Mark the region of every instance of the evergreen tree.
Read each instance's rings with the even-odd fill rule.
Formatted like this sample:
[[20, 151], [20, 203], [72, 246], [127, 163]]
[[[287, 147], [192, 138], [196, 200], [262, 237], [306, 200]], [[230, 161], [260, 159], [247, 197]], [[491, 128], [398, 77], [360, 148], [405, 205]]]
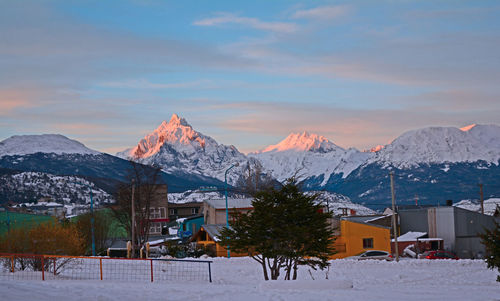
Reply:
[[222, 245], [229, 245], [232, 251], [243, 253], [247, 253], [254, 259], [262, 265], [265, 280], [269, 279], [268, 269], [269, 267], [271, 280], [278, 279], [282, 268], [285, 272], [284, 280], [296, 279], [299, 265], [307, 265], [313, 268], [324, 268], [329, 265], [328, 258], [335, 253], [333, 247], [333, 231], [328, 220], [330, 214], [321, 212], [322, 207], [314, 202], [318, 195], [307, 195], [301, 192], [294, 179], [290, 179], [279, 189], [271, 188], [256, 193], [253, 203], [254, 210], [246, 214], [239, 214], [234, 218], [230, 229], [221, 230]]
[[[493, 269], [497, 269], [500, 273], [500, 225], [496, 222], [496, 226], [493, 230], [486, 229], [484, 234], [480, 235], [482, 242], [485, 245], [487, 253], [487, 258], [486, 260], [488, 268]], [[497, 276], [497, 281], [500, 282], [500, 275]]]

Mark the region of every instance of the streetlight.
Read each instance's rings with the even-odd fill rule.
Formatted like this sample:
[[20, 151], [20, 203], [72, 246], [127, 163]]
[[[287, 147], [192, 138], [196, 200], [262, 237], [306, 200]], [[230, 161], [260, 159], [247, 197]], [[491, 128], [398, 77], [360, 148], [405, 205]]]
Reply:
[[90, 203], [91, 223], [91, 230], [92, 250], [92, 256], [96, 256], [95, 247], [94, 227], [94, 210], [93, 206], [94, 204], [92, 194], [92, 188], [90, 185], [82, 183], [76, 182], [72, 182], [75, 184], [77, 184], [85, 186], [90, 189], [90, 199], [91, 203]]
[[[239, 165], [238, 163], [234, 163], [236, 164], [232, 164], [225, 172], [225, 196], [226, 214], [226, 227], [229, 228], [228, 215], [228, 188], [227, 179], [227, 175], [230, 169]], [[227, 255], [229, 259], [230, 257], [230, 252], [229, 245], [227, 245]]]

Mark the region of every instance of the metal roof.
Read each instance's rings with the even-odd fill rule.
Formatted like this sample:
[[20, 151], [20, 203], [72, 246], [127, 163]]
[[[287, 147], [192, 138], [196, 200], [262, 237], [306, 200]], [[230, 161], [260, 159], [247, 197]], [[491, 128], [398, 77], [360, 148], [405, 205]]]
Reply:
[[224, 224], [203, 224], [202, 227], [208, 234], [213, 240], [217, 242], [221, 240], [219, 238], [220, 234], [220, 230], [227, 226]]
[[[228, 198], [228, 207], [229, 209], [236, 208], [253, 208], [252, 204], [253, 198], [236, 199], [232, 198]], [[205, 201], [208, 205], [216, 209], [224, 209], [226, 208], [226, 204], [225, 199], [211, 199]]]

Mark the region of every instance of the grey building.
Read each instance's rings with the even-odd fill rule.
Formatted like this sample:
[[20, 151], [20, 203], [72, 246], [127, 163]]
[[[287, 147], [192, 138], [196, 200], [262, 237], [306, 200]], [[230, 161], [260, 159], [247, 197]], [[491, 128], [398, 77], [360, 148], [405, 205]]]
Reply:
[[481, 244], [479, 234], [484, 232], [484, 229], [491, 229], [495, 227], [495, 217], [452, 206], [446, 206], [444, 207], [421, 208], [419, 209], [399, 210], [400, 222], [400, 232], [405, 233], [412, 231], [424, 232], [428, 233], [429, 238], [442, 238], [444, 241], [444, 249], [455, 252], [459, 258], [477, 258], [485, 255], [485, 246]]

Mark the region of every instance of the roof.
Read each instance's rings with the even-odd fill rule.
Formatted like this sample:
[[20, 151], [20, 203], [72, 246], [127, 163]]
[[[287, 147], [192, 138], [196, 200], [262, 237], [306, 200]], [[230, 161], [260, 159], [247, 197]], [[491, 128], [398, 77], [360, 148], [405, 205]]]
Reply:
[[391, 229], [391, 227], [388, 227], [381, 225], [370, 223], [364, 222], [363, 220], [347, 219], [342, 218], [341, 220], [343, 220], [349, 222], [360, 224], [372, 227], [375, 227], [387, 229]]
[[[410, 231], [402, 235], [397, 238], [398, 242], [406, 242], [415, 241], [420, 238], [427, 235], [427, 233], [425, 232], [416, 232]], [[394, 242], [394, 239], [391, 240]]]
[[203, 224], [202, 227], [214, 241], [216, 241], [217, 242], [221, 240], [218, 238], [220, 235], [220, 230], [227, 226], [224, 224]]
[[[234, 208], [253, 208], [252, 202], [253, 198], [236, 199], [232, 198], [228, 198], [228, 207], [229, 209]], [[226, 204], [225, 199], [211, 199], [205, 201], [208, 205], [216, 209], [224, 209], [226, 208]]]
[[354, 222], [365, 223], [376, 220], [376, 219], [388, 217], [384, 215], [369, 215], [367, 216], [345, 216], [341, 217], [341, 219], [350, 221]]

